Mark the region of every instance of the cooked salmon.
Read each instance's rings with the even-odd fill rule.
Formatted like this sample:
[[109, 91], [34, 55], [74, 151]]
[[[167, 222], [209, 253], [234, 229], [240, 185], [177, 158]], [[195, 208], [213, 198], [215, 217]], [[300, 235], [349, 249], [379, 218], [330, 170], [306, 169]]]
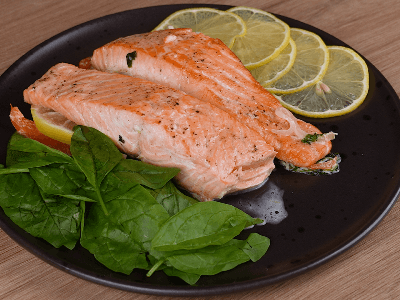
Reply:
[[[95, 50], [91, 59], [91, 66], [96, 69], [109, 72], [116, 72], [141, 78], [183, 91], [188, 94], [201, 100], [208, 102], [234, 116], [237, 120], [260, 133], [268, 144], [273, 146], [279, 159], [289, 162], [296, 166], [307, 167], [329, 154], [332, 145], [328, 137], [322, 136], [317, 143], [306, 144], [301, 141], [307, 134], [322, 134], [317, 128], [294, 117], [292, 113], [285, 109], [276, 98], [259, 84], [232, 51], [219, 40], [207, 36], [201, 33], [196, 33], [189, 29], [172, 29], [168, 30], [157, 31], [120, 38], [105, 45]], [[88, 68], [88, 60], [84, 62]]]
[[135, 77], [92, 70], [84, 70], [72, 65], [62, 63], [56, 65], [24, 91], [24, 98], [27, 103], [44, 106], [58, 112], [77, 124], [89, 126], [99, 130], [111, 138], [122, 151], [139, 158], [145, 162], [161, 166], [176, 167], [181, 170], [177, 177], [178, 183], [199, 199], [205, 201], [220, 198], [225, 194], [255, 186], [265, 181], [274, 167], [273, 160], [276, 153], [260, 134], [239, 122], [229, 114], [218, 108], [178, 90]]

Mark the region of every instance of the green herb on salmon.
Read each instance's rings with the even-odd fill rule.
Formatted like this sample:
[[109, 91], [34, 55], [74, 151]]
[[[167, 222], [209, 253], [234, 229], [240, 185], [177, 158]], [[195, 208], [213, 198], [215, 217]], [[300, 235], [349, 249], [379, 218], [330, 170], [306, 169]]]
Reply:
[[133, 61], [135, 60], [137, 56], [137, 52], [135, 51], [132, 52], [127, 54], [126, 57], [127, 64], [128, 68], [131, 68], [132, 66]]

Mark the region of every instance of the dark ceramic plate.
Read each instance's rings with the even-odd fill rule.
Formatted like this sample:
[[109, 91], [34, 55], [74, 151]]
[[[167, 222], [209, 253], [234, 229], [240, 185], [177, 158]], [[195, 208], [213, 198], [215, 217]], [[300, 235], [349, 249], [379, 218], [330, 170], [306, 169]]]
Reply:
[[[45, 261], [69, 273], [94, 282], [129, 291], [163, 295], [206, 295], [236, 292], [240, 290], [259, 287], [293, 277], [322, 264], [347, 250], [367, 235], [384, 217], [395, 203], [400, 191], [400, 101], [391, 86], [376, 68], [367, 62], [370, 74], [370, 91], [366, 100], [357, 110], [345, 116], [328, 119], [303, 119], [317, 126], [324, 132], [333, 131], [339, 134], [333, 145], [333, 152], [339, 152], [342, 158], [341, 170], [337, 175], [317, 177], [291, 173], [278, 166], [267, 183], [257, 190], [227, 197], [223, 201], [234, 205], [254, 215], [282, 217], [285, 211], [288, 215], [279, 224], [268, 224], [248, 230], [270, 237], [272, 246], [265, 256], [256, 263], [247, 263], [232, 270], [213, 276], [203, 276], [195, 287], [188, 286], [177, 278], [169, 278], [159, 271], [148, 279], [142, 271], [135, 271], [129, 276], [112, 272], [97, 262], [90, 253], [78, 245], [74, 250], [56, 249], [41, 239], [32, 237], [10, 221], [0, 208], [0, 224], [3, 230], [21, 245]], [[91, 55], [94, 49], [118, 37], [150, 31], [167, 16], [177, 10], [195, 5], [173, 5], [146, 8], [123, 12], [97, 19], [70, 29], [39, 45], [15, 62], [0, 78], [0, 112], [1, 164], [5, 163], [6, 145], [14, 130], [8, 118], [10, 104], [18, 106], [26, 116], [30, 116], [28, 105], [23, 102], [22, 91], [56, 63], [63, 62], [78, 64], [79, 60]], [[320, 35], [328, 45], [345, 45], [339, 40], [322, 31], [298, 21], [279, 16], [292, 27], [297, 27], [312, 31]], [[271, 199], [283, 201], [283, 207], [269, 207]], [[227, 9], [227, 6], [212, 6], [221, 9]]]

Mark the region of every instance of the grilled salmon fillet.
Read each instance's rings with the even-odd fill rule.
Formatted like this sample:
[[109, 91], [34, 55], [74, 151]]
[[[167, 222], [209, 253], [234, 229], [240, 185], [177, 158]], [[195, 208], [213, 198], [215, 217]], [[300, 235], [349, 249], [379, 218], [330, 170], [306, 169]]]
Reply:
[[201, 33], [196, 33], [189, 29], [171, 29], [169, 30], [157, 31], [120, 38], [105, 45], [95, 50], [91, 59], [91, 66], [96, 69], [109, 72], [116, 72], [142, 78], [180, 90], [201, 100], [208, 102], [234, 116], [237, 120], [260, 133], [268, 144], [273, 146], [277, 154], [277, 158], [301, 167], [308, 167], [327, 155], [330, 151], [332, 146], [329, 138], [321, 137], [318, 142], [309, 144], [300, 141], [308, 134], [322, 134], [317, 128], [294, 117], [292, 113], [285, 109], [276, 98], [259, 84], [232, 51], [219, 40], [208, 37]]
[[110, 137], [121, 150], [151, 164], [168, 167], [177, 167], [181, 170], [176, 179], [181, 186], [191, 192], [198, 199], [204, 201], [213, 200], [231, 192], [255, 186], [265, 181], [274, 167], [273, 160], [276, 153], [258, 133], [239, 122], [229, 114], [218, 108], [178, 90], [138, 78], [93, 70], [84, 70], [72, 65], [62, 63], [55, 66], [24, 91], [24, 100], [33, 105], [40, 105], [54, 110], [77, 124], [93, 127]]

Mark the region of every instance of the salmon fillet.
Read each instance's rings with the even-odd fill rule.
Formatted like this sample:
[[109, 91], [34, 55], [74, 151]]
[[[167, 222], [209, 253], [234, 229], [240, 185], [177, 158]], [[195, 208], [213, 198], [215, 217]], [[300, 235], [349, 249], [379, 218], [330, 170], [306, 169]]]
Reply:
[[220, 198], [225, 194], [255, 186], [265, 181], [274, 167], [273, 160], [276, 153], [258, 133], [239, 122], [229, 114], [210, 104], [188, 95], [181, 91], [145, 80], [124, 75], [107, 73], [95, 70], [86, 70], [67, 64], [62, 63], [53, 67], [44, 75], [24, 91], [24, 100], [33, 105], [40, 105], [54, 110], [77, 124], [93, 127], [110, 137], [121, 150], [151, 164], [168, 167], [176, 167], [181, 170], [176, 179], [183, 188], [189, 190], [197, 198], [204, 201]]
[[232, 51], [219, 40], [208, 37], [201, 33], [195, 33], [190, 29], [172, 29], [141, 34], [120, 38], [95, 50], [91, 59], [92, 67], [101, 71], [116, 72], [142, 78], [180, 90], [199, 99], [210, 103], [229, 113], [242, 123], [255, 130], [261, 134], [267, 143], [273, 146], [279, 159], [289, 162], [297, 166], [308, 167], [327, 155], [330, 151], [332, 146], [330, 140], [323, 136], [317, 143], [307, 144], [301, 141], [306, 134], [322, 134], [317, 128], [294, 117], [292, 113], [285, 109], [276, 98], [259, 84]]

